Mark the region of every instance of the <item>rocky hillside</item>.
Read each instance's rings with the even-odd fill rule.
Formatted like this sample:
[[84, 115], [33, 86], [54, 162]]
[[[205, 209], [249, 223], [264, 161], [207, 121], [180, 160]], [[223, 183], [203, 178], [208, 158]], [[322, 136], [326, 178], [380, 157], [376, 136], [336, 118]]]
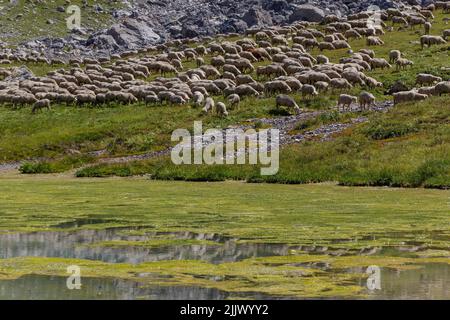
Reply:
[[[189, 38], [234, 32], [241, 33], [250, 28], [278, 25], [304, 20], [311, 21], [321, 21], [326, 14], [334, 14], [341, 16], [365, 10], [371, 5], [376, 5], [383, 9], [401, 6], [403, 2], [416, 5], [420, 0], [339, 0], [335, 1], [317, 0], [169, 0], [162, 1], [156, 0], [93, 1], [91, 0], [61, 1], [16, 0], [18, 1], [1, 1], [0, 24], [4, 29], [0, 39], [8, 44], [20, 44], [21, 46], [44, 51], [51, 55], [59, 56], [74, 50], [83, 55], [89, 55], [99, 51], [106, 54], [137, 48], [175, 38]], [[71, 4], [79, 5], [81, 9], [81, 28], [70, 32], [65, 25], [65, 19], [69, 16], [64, 10]]]

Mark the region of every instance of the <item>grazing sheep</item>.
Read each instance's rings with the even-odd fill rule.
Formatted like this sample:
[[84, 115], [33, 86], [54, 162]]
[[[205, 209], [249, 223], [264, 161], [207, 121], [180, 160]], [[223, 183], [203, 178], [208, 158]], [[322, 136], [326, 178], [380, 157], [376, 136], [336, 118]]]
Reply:
[[405, 69], [409, 66], [412, 66], [414, 63], [411, 61], [407, 59], [403, 58], [399, 58], [395, 63], [396, 63], [397, 70], [404, 69]]
[[331, 88], [336, 89], [342, 90], [343, 89], [349, 89], [353, 88], [352, 84], [350, 82], [343, 78], [334, 78], [330, 80], [330, 84]]
[[429, 97], [427, 95], [421, 94], [415, 91], [401, 91], [403, 92], [398, 92], [393, 94], [394, 100], [394, 105], [396, 105], [400, 103], [407, 102], [424, 100]]
[[317, 59], [317, 63], [320, 64], [328, 64], [329, 62], [329, 58], [324, 55], [320, 55], [315, 59]]
[[223, 102], [218, 102], [216, 105], [216, 113], [222, 116], [228, 116], [228, 112], [226, 106]]
[[403, 56], [402, 55], [400, 51], [398, 50], [391, 50], [389, 54], [389, 61], [390, 63], [394, 63], [399, 59]]
[[352, 103], [357, 103], [357, 97], [345, 94], [341, 94], [339, 97], [337, 106], [338, 108], [338, 110], [340, 110], [342, 106], [343, 111], [345, 111], [345, 109], [349, 110]]
[[205, 99], [205, 103], [203, 109], [202, 108], [203, 113], [208, 113], [210, 109], [211, 110], [215, 108], [215, 104], [214, 100], [210, 97], [208, 97]]
[[298, 115], [301, 111], [301, 110], [293, 98], [287, 95], [281, 94], [276, 97], [276, 106], [277, 110], [280, 106], [282, 106], [294, 109], [294, 110]]
[[276, 93], [288, 93], [292, 92], [292, 90], [286, 82], [281, 80], [275, 80], [273, 81], [269, 81], [264, 84], [264, 90], [268, 95]]
[[438, 82], [440, 83], [436, 84], [435, 89], [436, 95], [437, 93], [440, 97], [443, 94], [450, 94], [450, 81], [444, 81], [442, 82]]
[[368, 92], [364, 91], [360, 93], [359, 98], [359, 102], [361, 110], [368, 109], [370, 109], [371, 106], [375, 104], [375, 96]]
[[366, 40], [366, 44], [369, 46], [379, 46], [384, 45], [384, 42], [378, 37], [373, 36], [369, 36]]
[[423, 35], [420, 39], [420, 41], [422, 49], [423, 49], [426, 44], [429, 48], [430, 47], [433, 45], [446, 44], [447, 42], [440, 36]]
[[386, 68], [390, 68], [392, 67], [385, 59], [381, 58], [374, 58], [370, 61], [370, 65], [372, 69], [380, 68], [382, 69]]
[[322, 81], [317, 81], [319, 82], [315, 82], [314, 85], [316, 88], [318, 92], [324, 92], [328, 90], [329, 84], [328, 82]]
[[304, 84], [301, 90], [302, 95], [306, 98], [310, 97], [308, 96], [314, 97], [318, 96], [318, 93], [315, 87], [312, 85]]
[[443, 31], [443, 39], [446, 40], [447, 40], [447, 39], [450, 35], [450, 29], [447, 29]]
[[203, 105], [204, 99], [205, 99], [203, 94], [199, 91], [195, 91], [193, 94], [194, 105], [197, 107], [199, 107]]
[[433, 86], [429, 87], [422, 87], [418, 89], [418, 93], [423, 94], [430, 96], [435, 95], [436, 93], [436, 88]]
[[198, 68], [203, 65], [205, 64], [205, 62], [203, 58], [202, 57], [198, 57], [196, 58], [196, 62], [197, 68]]
[[234, 65], [230, 64], [226, 64], [224, 65], [223, 66], [223, 71], [226, 72], [230, 72], [235, 75], [237, 75], [241, 74], [241, 71]]
[[44, 108], [48, 108], [46, 109], [51, 110], [50, 101], [49, 99], [43, 99], [35, 102], [32, 109], [32, 113], [36, 113], [35, 112]]
[[374, 58], [375, 57], [375, 53], [374, 50], [368, 49], [361, 49], [357, 52], [368, 55], [370, 58]]
[[155, 95], [148, 95], [144, 97], [145, 104], [154, 104], [160, 102], [159, 98]]
[[442, 78], [429, 74], [425, 74], [421, 73], [416, 76], [416, 84], [421, 85], [433, 84], [433, 83], [442, 81]]
[[364, 80], [365, 81], [367, 86], [370, 88], [383, 87], [383, 83], [371, 77], [367, 76], [366, 77]]
[[227, 100], [229, 104], [230, 108], [235, 108], [239, 109], [240, 101], [240, 96], [237, 94], [230, 94], [227, 98]]

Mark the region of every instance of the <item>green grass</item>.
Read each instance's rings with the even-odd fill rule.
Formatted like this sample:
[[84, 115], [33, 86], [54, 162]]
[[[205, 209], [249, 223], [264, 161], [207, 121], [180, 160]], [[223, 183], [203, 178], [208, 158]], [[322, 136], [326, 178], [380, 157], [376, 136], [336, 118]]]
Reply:
[[[70, 31], [66, 26], [66, 19], [70, 16], [65, 12], [59, 12], [55, 9], [60, 6], [67, 8], [67, 3], [63, 0], [53, 0], [42, 3], [35, 2], [34, 6], [31, 1], [19, 0], [16, 5], [8, 0], [2, 0], [0, 4], [3, 8], [0, 17], [0, 25], [2, 29], [2, 33], [0, 39], [14, 45], [24, 41], [39, 37], [63, 37], [68, 35]], [[81, 26], [85, 28], [93, 28], [94, 30], [107, 27], [112, 24], [113, 19], [110, 10], [114, 8], [119, 9], [123, 6], [120, 1], [99, 1], [87, 0], [88, 6], [84, 8], [81, 0], [71, 0], [70, 4], [79, 6], [81, 10]], [[93, 8], [94, 3], [102, 6], [104, 11], [97, 14]], [[47, 24], [48, 19], [52, 20], [54, 24]]]

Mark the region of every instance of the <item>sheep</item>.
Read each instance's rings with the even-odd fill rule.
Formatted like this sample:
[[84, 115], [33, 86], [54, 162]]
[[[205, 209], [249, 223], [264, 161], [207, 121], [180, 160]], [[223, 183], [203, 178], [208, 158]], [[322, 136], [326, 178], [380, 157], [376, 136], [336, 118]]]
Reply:
[[183, 105], [187, 103], [186, 98], [185, 100], [182, 96], [175, 94], [171, 96], [170, 96], [169, 100], [170, 104], [181, 105]]
[[213, 99], [214, 98], [208, 97], [205, 99], [205, 103], [204, 106], [202, 110], [202, 112], [206, 114], [207, 113], [211, 110], [215, 108], [215, 103]]
[[302, 95], [306, 98], [310, 96], [313, 97], [318, 96], [318, 93], [315, 87], [312, 85], [305, 84], [302, 88], [301, 91]]
[[450, 29], [447, 29], [443, 31], [443, 39], [446, 40], [447, 40], [447, 39], [450, 35]]
[[342, 106], [342, 108], [345, 112], [345, 109], [350, 109], [351, 104], [353, 103], [357, 103], [358, 98], [357, 97], [345, 94], [341, 94], [339, 97], [337, 106], [339, 111], [341, 106]]
[[40, 110], [44, 108], [48, 108], [46, 109], [51, 110], [50, 101], [49, 99], [43, 99], [35, 102], [32, 109], [32, 113], [34, 113], [38, 110]]
[[218, 102], [216, 105], [216, 113], [222, 116], [228, 116], [228, 112], [226, 106], [223, 102]]
[[249, 75], [240, 75], [236, 76], [236, 83], [237, 85], [251, 83], [255, 82], [255, 80]]
[[429, 48], [430, 47], [433, 45], [446, 44], [447, 42], [440, 36], [439, 36], [424, 35], [420, 37], [420, 41], [422, 49], [423, 49], [426, 44]]
[[398, 50], [391, 50], [389, 54], [389, 61], [390, 63], [394, 63], [399, 59], [403, 56], [402, 55], [400, 51]]
[[416, 76], [416, 84], [422, 85], [427, 84], [432, 84], [436, 82], [441, 82], [443, 78], [429, 74], [427, 74], [421, 73]]
[[316, 88], [318, 92], [323, 92], [328, 90], [329, 84], [327, 82], [321, 81], [317, 81], [319, 82], [315, 82], [314, 85]]
[[401, 91], [403, 92], [398, 92], [393, 94], [394, 100], [394, 105], [404, 102], [419, 101], [424, 100], [428, 98], [428, 95], [417, 93], [419, 92], [413, 91]]
[[409, 25], [408, 24], [407, 20], [404, 18], [399, 16], [395, 16], [391, 18], [393, 25], [398, 24], [403, 24], [405, 26]]
[[76, 95], [76, 102], [79, 104], [95, 104], [96, 102], [96, 98], [95, 94], [85, 93], [80, 93]]
[[333, 41], [332, 44], [335, 48], [336, 49], [351, 49], [351, 46], [344, 40], [335, 40], [337, 41]]
[[444, 81], [442, 82], [438, 82], [440, 83], [436, 84], [435, 89], [436, 95], [437, 93], [440, 97], [443, 94], [450, 94], [450, 81]]
[[356, 30], [352, 29], [351, 30], [347, 30], [344, 35], [348, 39], [353, 38], [360, 39], [362, 38], [361, 34], [359, 34]]
[[280, 106], [291, 108], [294, 109], [294, 110], [296, 114], [300, 114], [301, 110], [293, 98], [287, 95], [281, 94], [276, 97], [276, 106], [277, 110]]
[[212, 57], [210, 62], [212, 66], [217, 67], [223, 67], [221, 66], [225, 65], [225, 60], [223, 56], [219, 55], [218, 56]]
[[198, 107], [202, 106], [205, 98], [204, 99], [204, 95], [199, 91], [195, 91], [193, 94], [194, 105]]
[[368, 49], [361, 49], [357, 52], [370, 56], [368, 57], [373, 58], [375, 57], [375, 53], [374, 50]]
[[203, 58], [202, 57], [198, 57], [196, 58], [196, 62], [197, 68], [198, 68], [203, 65], [205, 64], [205, 62]]
[[230, 108], [232, 108], [237, 107], [235, 108], [239, 109], [240, 100], [240, 96], [237, 94], [231, 94], [227, 96], [227, 100], [229, 104]]
[[350, 82], [352, 85], [359, 84], [362, 86], [366, 85], [365, 84], [364, 77], [365, 77], [363, 73], [357, 71], [350, 68], [351, 69], [347, 69], [341, 73], [342, 77]]
[[224, 73], [225, 71], [233, 73], [234, 75], [238, 75], [241, 74], [241, 71], [235, 66], [231, 64], [227, 64], [223, 65], [223, 69]]
[[210, 43], [209, 48], [211, 54], [216, 53], [221, 54], [225, 54], [225, 51], [221, 45], [217, 44], [211, 44]]
[[328, 64], [329, 62], [329, 58], [324, 55], [319, 55], [315, 58], [317, 59], [317, 63], [322, 64]]
[[279, 92], [280, 93], [290, 93], [292, 90], [289, 86], [285, 81], [277, 80], [273, 80], [275, 81], [270, 81], [265, 83], [264, 86], [264, 90], [267, 94], [271, 94]]
[[366, 44], [369, 46], [377, 46], [384, 45], [384, 43], [380, 38], [373, 36], [371, 36], [366, 39]]
[[396, 63], [397, 70], [404, 69], [405, 69], [409, 66], [411, 66], [415, 63], [407, 59], [403, 58], [399, 58], [395, 63]]
[[436, 93], [436, 88], [433, 86], [429, 87], [422, 87], [418, 89], [418, 93], [423, 94], [430, 96], [435, 95]]
[[238, 95], [242, 97], [245, 96], [259, 96], [260, 93], [251, 86], [248, 84], [244, 84], [236, 87], [232, 90], [230, 91], [224, 90], [224, 93], [228, 92], [228, 94], [232, 94], [233, 93]]
[[390, 68], [392, 67], [385, 59], [381, 58], [374, 58], [370, 61], [370, 65], [372, 69], [380, 68], [382, 69], [386, 68]]
[[352, 84], [345, 79], [343, 78], [334, 78], [330, 80], [330, 86], [334, 89], [349, 89], [353, 88]]
[[145, 104], [154, 104], [160, 102], [159, 98], [155, 95], [148, 95], [144, 97]]
[[367, 108], [370, 109], [371, 106], [375, 104], [375, 96], [368, 92], [364, 91], [360, 93], [359, 98], [359, 102], [361, 110], [363, 110]]
[[209, 65], [203, 65], [202, 67], [201, 65], [201, 70], [203, 70], [204, 71], [207, 78], [219, 78], [221, 75], [219, 71], [213, 66]]
[[366, 84], [369, 88], [383, 87], [383, 83], [371, 77], [367, 76], [366, 76], [364, 80]]
[[423, 25], [427, 22], [426, 21], [424, 18], [415, 16], [410, 16], [409, 20], [409, 24], [411, 27], [411, 29], [415, 29], [413, 28], [417, 25]]

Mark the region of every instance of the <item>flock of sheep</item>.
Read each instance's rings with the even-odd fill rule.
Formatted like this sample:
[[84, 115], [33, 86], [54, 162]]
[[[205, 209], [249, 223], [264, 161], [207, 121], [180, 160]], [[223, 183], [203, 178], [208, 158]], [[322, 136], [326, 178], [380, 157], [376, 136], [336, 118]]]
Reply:
[[[33, 112], [43, 108], [50, 108], [52, 104], [82, 105], [86, 104], [133, 103], [183, 105], [189, 103], [202, 109], [204, 113], [215, 112], [222, 116], [227, 116], [230, 109], [239, 107], [241, 100], [249, 96], [275, 96], [276, 107], [287, 107], [297, 112], [301, 110], [291, 94], [299, 93], [306, 99], [317, 97], [321, 93], [329, 90], [341, 92], [338, 101], [338, 108], [348, 109], [354, 103], [358, 102], [361, 109], [369, 109], [375, 102], [375, 96], [366, 90], [384, 86], [380, 82], [364, 73], [371, 70], [389, 68], [395, 64], [398, 70], [413, 65], [412, 61], [405, 59], [399, 50], [391, 50], [388, 60], [375, 56], [375, 52], [368, 48], [353, 52], [347, 41], [353, 38], [366, 38], [367, 47], [384, 45], [379, 36], [394, 29], [385, 23], [390, 20], [394, 25], [402, 24], [401, 28], [423, 25], [426, 34], [419, 39], [422, 46], [445, 44], [450, 30], [445, 30], [442, 36], [429, 35], [432, 25], [434, 10], [450, 11], [450, 2], [438, 2], [425, 8], [412, 6], [413, 11], [405, 12], [395, 9], [389, 9], [381, 12], [381, 24], [374, 27], [368, 27], [369, 13], [354, 14], [342, 19], [333, 15], [326, 16], [320, 32], [317, 25], [306, 22], [298, 22], [290, 26], [247, 30], [245, 38], [234, 41], [215, 42], [213, 38], [201, 39], [210, 41], [207, 46], [194, 39], [174, 40], [160, 45], [105, 58], [70, 59], [70, 67], [51, 71], [46, 76], [17, 81], [0, 81], [0, 104], [10, 104], [14, 106], [33, 105]], [[418, 89], [394, 93], [394, 103], [422, 100], [430, 96], [450, 93], [450, 82], [429, 74], [418, 74], [417, 80]], [[52, 63], [68, 63], [58, 59], [51, 61], [40, 56], [18, 56], [5, 50], [0, 56], [0, 64], [6, 65], [14, 61], [34, 61]], [[349, 56], [343, 58], [337, 63], [332, 63], [324, 53], [313, 58], [309, 50], [316, 47], [322, 50], [348, 49]], [[358, 86], [362, 88], [359, 97], [344, 93]], [[10, 77], [11, 71], [7, 68], [0, 68], [0, 77]], [[196, 67], [185, 70], [183, 63], [193, 63]], [[215, 101], [221, 95], [225, 97], [226, 103]], [[155, 74], [159, 76], [150, 81], [149, 77]]]

